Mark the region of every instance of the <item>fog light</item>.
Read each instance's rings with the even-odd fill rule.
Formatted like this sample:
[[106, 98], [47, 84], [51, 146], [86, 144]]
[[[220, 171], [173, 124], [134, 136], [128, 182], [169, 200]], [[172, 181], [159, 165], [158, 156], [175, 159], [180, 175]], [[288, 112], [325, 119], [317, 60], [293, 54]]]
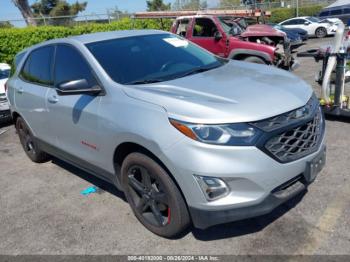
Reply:
[[218, 178], [210, 177], [206, 177], [194, 175], [203, 192], [208, 201], [212, 201], [223, 197], [227, 195], [229, 191], [228, 187], [224, 181]]

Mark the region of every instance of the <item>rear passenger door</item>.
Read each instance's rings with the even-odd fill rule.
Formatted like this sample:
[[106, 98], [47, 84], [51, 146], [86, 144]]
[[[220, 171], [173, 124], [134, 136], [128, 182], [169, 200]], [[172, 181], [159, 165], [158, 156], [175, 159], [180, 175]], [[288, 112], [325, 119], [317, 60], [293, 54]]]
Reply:
[[[50, 119], [49, 124], [49, 129], [56, 147], [60, 149], [60, 153], [69, 153], [63, 157], [69, 157], [73, 156], [81, 160], [84, 160], [92, 164], [96, 164], [99, 156], [98, 131], [98, 117], [99, 105], [101, 96], [84, 94], [73, 94], [63, 95], [58, 93], [54, 87], [49, 92], [47, 98], [48, 107]], [[56, 46], [55, 61], [53, 72], [54, 78], [54, 86], [58, 88], [58, 85], [73, 81], [85, 79], [91, 86], [97, 86], [98, 82], [91, 68], [83, 56], [78, 49], [71, 45], [65, 44], [60, 44]]]
[[46, 104], [46, 96], [53, 84], [52, 75], [52, 62], [54, 51], [54, 46], [44, 46], [46, 47], [41, 47], [34, 50], [29, 54], [19, 74], [19, 78], [16, 80], [14, 94], [14, 102], [19, 112], [24, 119], [33, 131], [34, 136], [45, 141], [49, 141], [47, 121], [48, 123], [48, 116]]

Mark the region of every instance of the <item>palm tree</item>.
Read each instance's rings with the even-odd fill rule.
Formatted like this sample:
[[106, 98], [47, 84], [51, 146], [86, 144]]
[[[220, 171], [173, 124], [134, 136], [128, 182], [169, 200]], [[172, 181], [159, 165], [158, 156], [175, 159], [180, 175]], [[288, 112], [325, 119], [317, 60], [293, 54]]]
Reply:
[[36, 26], [37, 26], [37, 23], [35, 19], [32, 11], [29, 5], [28, 0], [12, 0], [12, 1], [14, 4], [20, 11], [27, 25]]

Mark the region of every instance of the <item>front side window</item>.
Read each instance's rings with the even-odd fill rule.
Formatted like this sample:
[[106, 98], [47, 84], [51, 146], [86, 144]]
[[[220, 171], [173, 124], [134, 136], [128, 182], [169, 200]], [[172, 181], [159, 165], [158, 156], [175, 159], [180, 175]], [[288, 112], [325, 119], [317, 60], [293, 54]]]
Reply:
[[72, 81], [81, 80], [86, 80], [91, 87], [97, 85], [97, 82], [93, 75], [89, 65], [88, 65], [86, 61], [78, 51], [74, 47], [67, 45], [58, 45], [56, 49], [54, 77], [55, 86]]
[[195, 24], [193, 30], [193, 36], [196, 37], [214, 37], [216, 31], [218, 31], [218, 30], [215, 24], [211, 19], [205, 18], [198, 18], [195, 20]]
[[54, 50], [54, 46], [47, 46], [36, 49], [30, 53], [20, 74], [23, 79], [29, 82], [44, 85], [53, 85], [52, 76], [52, 61]]
[[223, 64], [224, 62], [205, 50], [180, 37], [170, 34], [156, 34], [152, 35], [139, 36], [115, 39], [98, 42], [90, 43], [86, 45], [90, 51], [111, 78], [116, 82], [122, 84], [139, 84], [148, 82], [160, 82], [182, 77], [186, 75], [214, 68]]
[[295, 23], [295, 24], [300, 25], [304, 25], [306, 22], [311, 23], [309, 21], [302, 19], [297, 19]]
[[306, 19], [314, 23], [319, 23], [320, 21], [321, 20], [316, 17], [309, 17]]

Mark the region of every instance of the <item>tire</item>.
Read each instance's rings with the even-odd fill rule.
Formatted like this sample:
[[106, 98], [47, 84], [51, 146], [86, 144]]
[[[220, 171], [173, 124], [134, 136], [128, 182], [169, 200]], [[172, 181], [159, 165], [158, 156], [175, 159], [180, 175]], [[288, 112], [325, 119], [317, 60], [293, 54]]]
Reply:
[[25, 122], [21, 117], [18, 117], [15, 124], [16, 130], [23, 148], [26, 154], [33, 162], [40, 163], [46, 162], [49, 158], [49, 156], [39, 148], [39, 147], [27, 124]]
[[121, 173], [121, 182], [127, 200], [137, 219], [150, 231], [162, 237], [171, 238], [175, 237], [184, 231], [190, 225], [190, 218], [185, 201], [175, 183], [169, 175], [159, 164], [149, 157], [141, 153], [131, 153], [125, 159], [122, 164]]
[[259, 64], [266, 64], [266, 62], [262, 59], [258, 57], [254, 56], [251, 56], [244, 58], [243, 61], [248, 62]]
[[315, 32], [315, 36], [318, 38], [323, 38], [327, 36], [327, 32], [326, 28], [322, 27], [318, 27], [320, 28], [317, 28]]

